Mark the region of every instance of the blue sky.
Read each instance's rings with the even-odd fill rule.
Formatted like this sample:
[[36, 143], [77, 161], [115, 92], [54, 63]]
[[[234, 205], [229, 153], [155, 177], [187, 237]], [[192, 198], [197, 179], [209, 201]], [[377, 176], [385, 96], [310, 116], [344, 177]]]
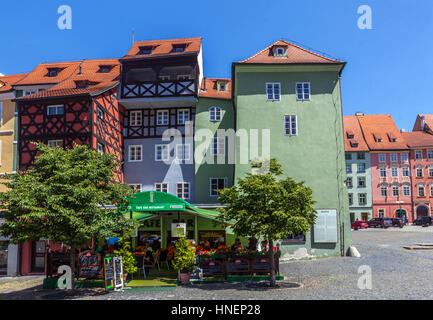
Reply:
[[[433, 90], [433, 1], [429, 0], [329, 0], [325, 1], [313, 0], [292, 1], [288, 0], [259, 1], [255, 0], [209, 0], [121, 1], [46, 0], [42, 1], [5, 1], [1, 3], [0, 18], [3, 32], [0, 36], [0, 72], [6, 74], [29, 72], [39, 63], [96, 58], [114, 58], [123, 56], [131, 46], [133, 28], [136, 40], [145, 40], [187, 37], [203, 37], [205, 77], [230, 77], [231, 63], [248, 57], [279, 39], [294, 40], [304, 45], [348, 62], [342, 81], [344, 115], [350, 115], [358, 111], [371, 114], [390, 113], [399, 127], [410, 131], [418, 113], [433, 113], [431, 94]], [[359, 16], [357, 10], [360, 5], [368, 5], [372, 8], [373, 30], [360, 30], [357, 24]], [[58, 7], [65, 4], [72, 8], [72, 30], [58, 30]]]

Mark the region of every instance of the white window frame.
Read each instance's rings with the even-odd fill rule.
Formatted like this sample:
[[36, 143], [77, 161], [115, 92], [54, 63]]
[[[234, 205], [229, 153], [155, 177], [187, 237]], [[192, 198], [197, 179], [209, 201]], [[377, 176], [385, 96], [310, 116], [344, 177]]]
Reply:
[[401, 161], [404, 162], [408, 162], [408, 153], [401, 153]]
[[[410, 196], [411, 194], [410, 185], [408, 184], [404, 184], [403, 187], [403, 196]], [[405, 192], [408, 191], [407, 193]]]
[[[418, 161], [422, 160], [422, 150], [415, 150], [415, 160]], [[420, 154], [420, 158], [417, 157], [417, 154]]]
[[[159, 183], [155, 183], [154, 186], [154, 190], [156, 191], [168, 193], [169, 187], [169, 183], [165, 182], [161, 182]], [[164, 191], [165, 190], [167, 191]]]
[[[191, 74], [180, 74], [176, 76], [177, 80], [184, 81], [191, 80]], [[180, 79], [182, 78], [188, 78], [186, 79]]]
[[[382, 178], [386, 178], [387, 176], [387, 171], [386, 167], [380, 167], [379, 169], [380, 177]], [[385, 175], [382, 175], [382, 171], [384, 174]]]
[[398, 167], [391, 167], [391, 177], [398, 177], [399, 172]]
[[142, 111], [135, 110], [137, 111], [130, 111], [129, 116], [130, 116], [129, 120], [129, 124], [131, 127], [135, 127], [142, 126]]
[[[158, 144], [156, 145], [155, 146], [155, 161], [165, 161], [169, 160], [170, 153], [169, 150], [169, 145], [167, 144]], [[161, 154], [161, 159], [158, 159], [158, 148], [161, 147], [162, 147]], [[164, 154], [166, 154], [166, 156], [164, 159]], [[164, 153], [164, 150], [166, 150], [166, 153]]]
[[[418, 183], [417, 188], [418, 197], [425, 197], [426, 195], [425, 188], [424, 184], [419, 184]], [[424, 194], [422, 195], [420, 195], [420, 191], [421, 189], [419, 188], [422, 188]]]
[[[409, 177], [410, 175], [410, 171], [408, 167], [402, 167], [402, 177]], [[405, 174], [406, 173], [408, 174]]]
[[398, 156], [397, 158], [397, 153], [391, 153], [390, 158], [391, 162], [397, 162]]
[[353, 188], [353, 178], [351, 177], [347, 177], [346, 182], [347, 189], [348, 188]]
[[[297, 115], [285, 115], [283, 119], [284, 123], [284, 135], [287, 136], [298, 136], [298, 126]], [[293, 132], [293, 121], [295, 125], [295, 132]], [[289, 131], [289, 133], [286, 132]], [[288, 128], [287, 126], [288, 124]]]
[[388, 195], [388, 186], [386, 184], [382, 184], [380, 187], [381, 196], [383, 197], [387, 197]]
[[38, 91], [37, 89], [35, 90], [24, 90], [23, 92], [23, 96], [26, 96], [31, 95], [39, 92]]
[[[169, 110], [157, 110], [156, 119], [156, 125], [159, 126], [167, 126], [169, 123], [169, 119], [170, 115]], [[160, 113], [162, 116], [162, 122], [159, 122], [159, 117]], [[167, 115], [166, 120], [166, 122], [164, 121], [165, 117], [165, 115]]]
[[[424, 172], [422, 166], [419, 166], [415, 168], [416, 175], [414, 175], [418, 178], [422, 178], [424, 176]], [[422, 175], [418, 175], [418, 170], [420, 170], [421, 174]]]
[[[185, 125], [185, 122], [191, 120], [190, 114], [190, 110], [188, 109], [178, 109], [177, 112], [177, 124], [180, 125]], [[189, 115], [187, 120], [185, 120], [185, 114]], [[182, 122], [180, 121], [181, 119], [180, 114], [182, 114]]]
[[[63, 115], [65, 112], [65, 106], [63, 105], [48, 105], [47, 108], [47, 115], [50, 116]], [[55, 108], [56, 112], [55, 114], [50, 114], [50, 110]], [[60, 107], [63, 108], [63, 113], [58, 113], [58, 110]]]
[[[367, 180], [366, 177], [358, 177], [358, 186], [356, 187], [361, 188], [366, 188], [367, 184]], [[363, 181], [363, 185], [360, 184], [360, 181]]]
[[[178, 160], [182, 160], [186, 161], [190, 160], [191, 149], [191, 145], [189, 144], [177, 144], [176, 147], [176, 159]], [[182, 156], [184, 155], [185, 157]]]
[[427, 159], [429, 160], [433, 160], [433, 150], [427, 150]]
[[63, 144], [64, 144], [62, 139], [52, 139], [54, 140], [49, 140], [47, 141], [47, 145], [51, 147], [59, 147], [59, 141], [61, 144], [60, 148], [61, 146], [63, 149]]
[[379, 162], [384, 163], [386, 163], [386, 154], [379, 154]]
[[392, 187], [392, 196], [395, 197], [399, 197], [400, 193], [399, 186], [397, 184], [393, 184]]
[[[357, 173], [365, 173], [366, 171], [366, 167], [364, 163], [358, 163], [357, 166]], [[363, 169], [361, 172], [360, 167], [360, 166], [364, 168]]]
[[[188, 182], [177, 182], [176, 185], [176, 196], [184, 200], [186, 200], [190, 199], [190, 183]], [[185, 197], [184, 192], [185, 194], [185, 190], [184, 187], [186, 186], [188, 186], [188, 197]], [[182, 185], [182, 193], [180, 196], [178, 192], [179, 187], [179, 185]]]
[[216, 194], [213, 194], [212, 191], [212, 180], [217, 180], [217, 186], [218, 184], [218, 180], [224, 180], [224, 188], [227, 188], [227, 184], [228, 178], [226, 177], [212, 177], [209, 179], [210, 185], [210, 197], [218, 197], [219, 195], [217, 191]]
[[431, 164], [428, 168], [428, 173], [429, 177], [433, 177], [433, 167]]
[[[104, 154], [105, 152], [105, 145], [99, 142], [97, 142], [97, 152], [101, 154]], [[102, 146], [102, 150], [100, 150], [100, 146]]]
[[222, 118], [222, 108], [221, 108], [217, 106], [213, 106], [208, 109], [209, 113], [209, 121], [216, 122], [220, 122]]
[[[128, 162], [142, 162], [143, 160], [143, 152], [142, 154], [143, 149], [142, 145], [129, 145], [128, 150]], [[131, 150], [132, 148], [136, 148], [139, 147], [140, 149], [140, 158], [139, 160], [135, 159], [131, 159], [131, 155], [134, 154], [134, 156], [136, 156], [136, 152], [135, 150], [133, 154]]]
[[[211, 147], [211, 155], [216, 156], [224, 156], [225, 154], [225, 137], [222, 137], [214, 136], [212, 140]], [[215, 150], [215, 145], [216, 147], [216, 153]]]
[[[296, 100], [299, 101], [311, 101], [311, 86], [310, 82], [296, 82], [295, 88]], [[302, 91], [302, 98], [299, 97], [298, 88], [299, 85], [301, 85]], [[306, 88], [306, 85], [308, 85], [308, 93], [305, 92]], [[306, 98], [306, 94], [308, 94], [308, 98]]]
[[[129, 184], [129, 186], [131, 186], [134, 190], [137, 194], [138, 193], [142, 192], [142, 185], [140, 184]], [[135, 187], [139, 187], [138, 189]]]
[[[266, 82], [266, 95], [267, 101], [281, 101], [281, 83], [277, 82]], [[268, 91], [268, 87], [271, 86], [272, 93], [270, 94]], [[277, 87], [279, 92], [278, 95], [278, 97], [275, 96], [277, 96], [275, 88]], [[271, 98], [269, 97], [272, 96]]]
[[[367, 194], [365, 193], [359, 193], [358, 196], [358, 201], [359, 205], [366, 205], [367, 203]], [[362, 203], [361, 201], [361, 197], [364, 197], [364, 201]]]
[[99, 106], [97, 106], [97, 118], [100, 120], [104, 120], [105, 116], [105, 113], [103, 109]]

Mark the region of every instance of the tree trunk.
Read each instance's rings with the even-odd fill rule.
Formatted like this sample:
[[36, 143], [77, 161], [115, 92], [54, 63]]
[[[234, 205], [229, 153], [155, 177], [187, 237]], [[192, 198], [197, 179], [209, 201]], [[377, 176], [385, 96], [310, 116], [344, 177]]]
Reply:
[[271, 287], [275, 287], [276, 286], [275, 269], [275, 264], [273, 246], [273, 240], [270, 240], [269, 243], [269, 249], [270, 265], [271, 269], [270, 278], [270, 285]]
[[76, 249], [75, 245], [71, 245], [70, 252], [70, 266], [72, 271], [72, 275], [71, 284], [73, 290], [75, 288], [74, 284], [75, 280], [75, 249]]

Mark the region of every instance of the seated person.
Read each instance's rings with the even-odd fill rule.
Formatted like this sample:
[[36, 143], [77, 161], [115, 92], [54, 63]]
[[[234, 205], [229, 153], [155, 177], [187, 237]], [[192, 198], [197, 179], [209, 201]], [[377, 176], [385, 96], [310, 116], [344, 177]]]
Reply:
[[235, 243], [231, 246], [231, 250], [234, 251], [241, 251], [242, 249], [242, 244], [239, 238], [238, 237], [235, 241]]
[[149, 244], [147, 243], [146, 242], [145, 247], [146, 251], [143, 258], [143, 265], [145, 268], [145, 272], [147, 278], [148, 275], [150, 270], [150, 267], [145, 267], [148, 266], [154, 265], [153, 264], [153, 255], [152, 250]]
[[268, 244], [269, 243], [265, 240], [261, 242], [261, 251], [263, 251], [267, 252], [269, 248]]
[[257, 249], [257, 239], [253, 237], [252, 237], [248, 239], [248, 243], [247, 250], [252, 251], [256, 251]]
[[208, 250], [207, 251], [211, 250], [211, 245], [209, 241], [206, 241], [204, 245], [204, 250]]

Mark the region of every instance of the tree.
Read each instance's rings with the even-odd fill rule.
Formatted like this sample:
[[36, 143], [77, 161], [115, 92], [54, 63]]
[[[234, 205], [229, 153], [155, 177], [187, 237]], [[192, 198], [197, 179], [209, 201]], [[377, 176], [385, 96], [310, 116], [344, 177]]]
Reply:
[[73, 149], [52, 148], [42, 144], [36, 144], [38, 154], [31, 168], [27, 171], [5, 176], [7, 181], [3, 183], [9, 190], [0, 194], [0, 207], [6, 221], [0, 228], [0, 233], [11, 238], [16, 243], [32, 240], [44, 239], [65, 244], [71, 247], [71, 268], [75, 273], [75, 247], [86, 243], [95, 238], [99, 239], [123, 233], [132, 231], [135, 223], [112, 207], [108, 208], [105, 206], [110, 205], [124, 204], [133, 191], [130, 186], [114, 183], [114, 171], [119, 164], [114, 161], [114, 156], [110, 154], [101, 154], [91, 150], [86, 146], [75, 145]]
[[[255, 162], [251, 164], [253, 169], [259, 170], [254, 173], [248, 173], [244, 179], [238, 179], [237, 185], [219, 191], [219, 201], [227, 206], [221, 209], [220, 219], [222, 223], [232, 223], [233, 232], [241, 236], [261, 238], [267, 240], [269, 244], [269, 255], [271, 266], [270, 286], [275, 288], [275, 268], [273, 244], [275, 240], [283, 239], [290, 234], [305, 234], [315, 222], [317, 212], [313, 209], [312, 190], [302, 182], [298, 183], [291, 178], [278, 179], [283, 173], [281, 166], [275, 158], [269, 161]], [[266, 163], [269, 170], [263, 170]]]

